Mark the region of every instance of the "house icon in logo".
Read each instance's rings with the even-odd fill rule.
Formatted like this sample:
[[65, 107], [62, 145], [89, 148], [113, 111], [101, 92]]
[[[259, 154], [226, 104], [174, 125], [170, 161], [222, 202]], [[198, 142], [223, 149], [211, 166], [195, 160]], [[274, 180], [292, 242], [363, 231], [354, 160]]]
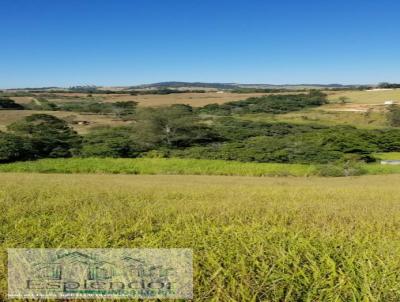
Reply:
[[33, 274], [37, 279], [74, 281], [83, 280], [110, 280], [116, 273], [116, 268], [114, 264], [110, 262], [98, 260], [97, 258], [77, 251], [69, 252], [54, 256], [49, 262], [35, 264]]

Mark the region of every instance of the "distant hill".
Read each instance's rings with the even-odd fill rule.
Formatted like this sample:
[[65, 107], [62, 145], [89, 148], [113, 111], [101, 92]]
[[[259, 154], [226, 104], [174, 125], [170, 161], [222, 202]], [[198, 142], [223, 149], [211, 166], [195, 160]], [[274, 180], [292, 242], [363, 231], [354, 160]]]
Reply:
[[238, 87], [237, 84], [231, 83], [215, 83], [193, 82], [184, 82], [172, 81], [170, 82], [163, 82], [148, 84], [133, 86], [129, 87], [129, 89], [134, 89], [155, 88], [182, 88], [189, 87], [204, 88], [225, 89], [233, 89]]
[[[337, 89], [354, 88], [367, 85], [346, 85], [334, 83], [332, 84], [261, 84], [263, 83], [255, 84], [227, 83], [188, 82], [176, 81], [170, 81], [166, 82], [162, 82], [130, 86], [96, 86], [92, 85], [80, 86], [74, 86], [66, 88], [58, 87], [24, 88], [4, 89], [2, 90], [27, 91], [55, 91], [59, 90], [70, 91], [102, 91], [100, 90], [118, 91], [135, 90], [152, 89], [156, 90], [163, 89], [196, 89], [231, 90], [229, 89], [247, 88], [270, 89], [313, 89], [335, 88]], [[377, 85], [369, 85], [371, 88]]]
[[172, 88], [182, 88], [193, 87], [202, 88], [225, 89], [250, 88], [266, 88], [289, 89], [314, 88], [349, 88], [358, 86], [360, 85], [354, 85], [330, 84], [283, 84], [279, 85], [273, 84], [251, 84], [229, 83], [217, 83], [195, 82], [186, 82], [173, 81], [169, 82], [163, 82], [133, 86], [126, 89], [149, 89]]

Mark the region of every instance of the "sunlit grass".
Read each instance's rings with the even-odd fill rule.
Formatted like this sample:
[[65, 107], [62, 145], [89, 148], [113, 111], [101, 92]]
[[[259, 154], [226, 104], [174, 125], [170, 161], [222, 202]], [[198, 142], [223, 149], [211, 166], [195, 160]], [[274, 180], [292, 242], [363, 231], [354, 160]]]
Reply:
[[57, 175], [0, 173], [0, 299], [6, 299], [6, 248], [16, 247], [121, 248], [146, 247], [161, 248], [184, 247], [194, 249], [194, 289], [195, 301], [396, 301], [400, 299], [400, 186], [400, 176], [365, 176], [352, 178], [271, 178], [195, 176], [74, 175]]
[[[254, 176], [306, 176], [319, 175], [323, 166], [316, 165], [296, 164], [262, 163], [248, 163], [232, 161], [191, 159], [169, 158], [138, 158], [134, 159], [118, 158], [70, 158], [66, 159], [60, 158], [58, 159], [45, 159], [34, 161], [22, 162], [18, 162], [7, 164], [0, 164], [0, 172], [26, 172], [49, 173], [84, 173], [107, 174], [142, 174], [153, 175], [157, 174], [172, 175], [199, 175]], [[387, 174], [400, 173], [400, 166], [384, 165], [376, 163], [374, 164], [366, 164], [360, 165], [367, 174]], [[390, 156], [388, 155], [378, 155], [381, 156]]]
[[29, 172], [52, 173], [91, 173], [132, 174], [181, 174], [204, 175], [226, 175], [259, 176], [273, 175], [280, 176], [306, 176], [315, 173], [316, 167], [312, 165], [290, 164], [264, 163], [244, 163], [232, 161], [214, 160], [184, 159], [170, 158], [172, 159], [156, 158], [141, 158], [133, 159], [111, 158], [72, 158], [66, 159], [60, 158], [58, 159], [44, 159], [36, 161], [24, 162], [19, 162], [0, 165], [0, 172]]
[[366, 90], [362, 91], [340, 91], [328, 92], [328, 99], [332, 101], [339, 101], [339, 97], [347, 97], [350, 102], [360, 104], [374, 104], [383, 105], [385, 101], [390, 101], [388, 100], [396, 101], [400, 101], [400, 89], [394, 89], [390, 90], [380, 90], [370, 91]]
[[400, 152], [389, 152], [385, 153], [377, 153], [373, 156], [382, 160], [400, 160]]

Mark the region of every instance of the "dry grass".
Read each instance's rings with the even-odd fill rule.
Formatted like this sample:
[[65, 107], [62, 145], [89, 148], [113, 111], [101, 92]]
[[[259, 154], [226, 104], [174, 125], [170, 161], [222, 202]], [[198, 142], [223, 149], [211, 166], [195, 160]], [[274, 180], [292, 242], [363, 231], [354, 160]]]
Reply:
[[0, 174], [0, 298], [6, 299], [6, 248], [19, 247], [103, 247], [107, 248], [136, 247], [170, 248], [175, 247], [193, 248], [194, 253], [194, 269], [195, 301], [400, 301], [400, 207], [398, 201], [400, 176], [371, 176], [337, 179], [307, 178], [271, 178], [192, 176], [60, 175], [19, 174]]
[[[125, 94], [97, 94], [93, 95], [93, 100], [105, 101], [106, 102], [129, 101], [134, 101], [138, 102], [140, 106], [162, 106], [176, 104], [187, 104], [196, 107], [198, 107], [213, 103], [221, 104], [226, 102], [242, 100], [247, 98], [265, 95], [261, 93], [253, 93], [241, 94], [225, 92], [226, 93], [208, 92], [203, 93], [179, 93], [164, 95], [143, 95], [133, 96]], [[82, 99], [87, 99], [87, 94], [79, 93], [74, 93], [68, 94], [56, 93], [53, 98], [47, 98], [55, 103], [60, 102], [73, 101], [73, 97], [78, 101], [82, 101]], [[35, 97], [12, 97], [17, 103], [26, 104], [31, 102]], [[37, 94], [37, 98], [41, 96], [41, 94]], [[63, 97], [68, 97], [69, 99], [61, 98]]]
[[133, 100], [139, 103], [140, 106], [163, 106], [175, 104], [185, 104], [190, 105], [194, 107], [198, 107], [203, 106], [209, 104], [216, 103], [220, 104], [232, 101], [236, 101], [245, 99], [251, 97], [265, 95], [259, 93], [243, 94], [239, 94], [226, 92], [226, 93], [207, 92], [205, 93], [183, 93], [163, 95], [143, 95], [139, 96], [119, 95], [111, 95], [103, 96], [105, 101], [115, 102], [116, 101], [122, 101]]

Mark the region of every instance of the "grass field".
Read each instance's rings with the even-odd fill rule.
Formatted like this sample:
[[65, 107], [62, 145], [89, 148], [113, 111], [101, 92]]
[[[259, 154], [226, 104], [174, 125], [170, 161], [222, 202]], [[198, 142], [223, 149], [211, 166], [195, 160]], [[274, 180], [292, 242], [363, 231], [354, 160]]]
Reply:
[[328, 99], [334, 101], [338, 101], [340, 97], [348, 97], [350, 102], [359, 104], [382, 105], [386, 101], [392, 100], [400, 102], [400, 89], [393, 89], [391, 90], [379, 90], [349, 91], [340, 91], [328, 92], [329, 96]]
[[400, 193], [400, 176], [365, 176], [353, 178], [267, 178], [200, 176], [69, 175], [18, 174], [0, 174], [0, 300], [6, 300], [6, 248], [19, 247], [57, 247], [106, 248], [139, 247], [166, 248], [179, 247], [192, 248], [194, 253], [194, 301], [400, 301], [400, 208], [398, 200]]
[[376, 153], [375, 156], [380, 159], [385, 160], [400, 160], [400, 152], [389, 152], [387, 153]]
[[249, 114], [241, 116], [237, 118], [262, 122], [284, 122], [300, 124], [306, 124], [315, 123], [325, 125], [351, 125], [359, 128], [374, 129], [387, 127], [387, 123], [384, 112], [380, 111], [373, 111], [367, 114], [366, 112], [357, 112], [334, 110], [324, 109], [329, 107], [322, 106], [322, 108], [314, 109], [309, 109], [291, 113], [270, 115], [266, 114]]
[[[241, 100], [251, 97], [259, 96], [269, 94], [267, 93], [247, 93], [241, 94], [228, 92], [220, 93], [213, 91], [209, 91], [204, 93], [181, 93], [162, 95], [145, 95], [133, 96], [125, 94], [96, 94], [91, 99], [93, 100], [109, 102], [136, 100], [142, 106], [155, 106], [177, 104], [188, 104], [196, 107], [214, 103], [220, 104], [225, 102]], [[400, 89], [395, 89], [391, 90], [377, 90], [373, 91], [369, 90], [359, 91], [327, 91], [328, 95], [328, 99], [334, 102], [338, 102], [340, 97], [347, 97], [351, 103], [357, 104], [376, 105], [383, 105], [384, 101], [392, 100], [400, 102]], [[45, 97], [55, 102], [60, 102], [87, 99], [87, 94], [83, 93], [56, 93], [51, 97]], [[12, 97], [17, 103], [25, 104], [29, 103], [36, 97], [40, 97], [44, 94], [37, 93], [36, 96], [28, 97]], [[291, 93], [289, 91], [285, 93]]]
[[306, 176], [316, 173], [316, 167], [311, 165], [262, 163], [244, 163], [232, 161], [212, 160], [185, 159], [141, 158], [134, 159], [110, 158], [75, 158], [61, 159], [44, 159], [36, 161], [26, 162], [19, 162], [8, 164], [0, 164], [0, 172], [28, 172], [51, 173], [80, 173], [137, 174], [177, 174], [200, 175], [228, 175], [251, 176]]
[[[214, 160], [183, 159], [173, 158], [168, 159], [158, 158], [114, 159], [116, 158], [75, 158], [61, 159], [45, 159], [27, 162], [19, 162], [7, 164], [0, 164], [0, 172], [24, 172], [47, 173], [84, 173], [107, 174], [136, 174], [153, 175], [157, 174], [162, 175], [206, 175], [262, 176], [306, 176], [319, 175], [320, 171], [320, 167], [316, 165], [265, 163], [245, 163], [232, 161]], [[376, 175], [377, 174], [400, 174], [400, 166], [376, 164], [364, 164], [362, 167], [366, 174]], [[391, 156], [382, 153], [379, 158]]]
[[[108, 102], [127, 101], [135, 101], [139, 103], [139, 106], [157, 106], [177, 104], [187, 104], [196, 107], [202, 106], [213, 103], [217, 103], [219, 104], [231, 101], [236, 101], [245, 99], [251, 97], [265, 95], [265, 93], [250, 93], [242, 94], [226, 92], [225, 93], [209, 92], [203, 93], [178, 93], [162, 95], [153, 94], [133, 96], [128, 94], [97, 94], [88, 100], [87, 95], [83, 93], [55, 94], [51, 97], [45, 97], [49, 100], [56, 103], [59, 102], [73, 101], [91, 100]], [[31, 102], [35, 97], [10, 97], [18, 103], [27, 104]], [[36, 98], [41, 96], [41, 94], [37, 94]]]

